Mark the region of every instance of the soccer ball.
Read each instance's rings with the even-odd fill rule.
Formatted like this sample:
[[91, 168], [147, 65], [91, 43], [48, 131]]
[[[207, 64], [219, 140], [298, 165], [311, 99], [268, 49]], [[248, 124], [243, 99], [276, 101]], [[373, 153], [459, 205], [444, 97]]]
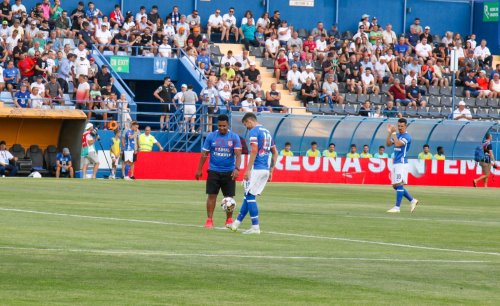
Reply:
[[232, 212], [234, 209], [236, 204], [235, 200], [231, 197], [226, 197], [225, 199], [224, 197], [221, 203], [221, 207], [224, 211], [228, 212]]

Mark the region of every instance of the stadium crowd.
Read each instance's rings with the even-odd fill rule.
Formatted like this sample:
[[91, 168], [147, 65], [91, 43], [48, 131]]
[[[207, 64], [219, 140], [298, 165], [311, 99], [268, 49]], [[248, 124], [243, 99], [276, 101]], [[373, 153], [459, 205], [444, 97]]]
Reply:
[[[485, 40], [477, 41], [474, 34], [464, 37], [459, 33], [447, 32], [441, 37], [432, 33], [429, 26], [422, 26], [420, 19], [416, 18], [406, 34], [397, 35], [390, 24], [385, 24], [365, 14], [361, 17], [357, 30], [341, 32], [336, 24], [328, 28], [320, 21], [312, 31], [290, 27], [278, 10], [258, 17], [246, 10], [240, 21], [236, 16], [240, 13], [231, 7], [225, 13], [218, 9], [209, 16], [207, 24], [202, 24], [197, 9], [186, 15], [175, 5], [170, 12], [160, 12], [155, 4], [149, 10], [142, 5], [137, 12], [122, 12], [119, 4], [110, 12], [103, 12], [92, 2], [79, 2], [76, 8], [63, 7], [60, 0], [45, 0], [28, 9], [19, 0], [11, 5], [9, 0], [4, 0], [1, 5], [1, 75], [0, 90], [6, 88], [12, 95], [16, 107], [51, 107], [64, 104], [63, 94], [73, 92], [78, 108], [87, 109], [89, 118], [96, 114], [106, 121], [124, 100], [120, 94], [112, 91], [113, 80], [106, 66], [98, 67], [91, 55], [91, 46], [96, 46], [100, 51], [123, 55], [173, 57], [179, 56], [180, 48], [208, 78], [208, 85], [198, 98], [218, 113], [225, 111], [288, 112], [288, 108], [280, 103], [281, 94], [276, 85], [282, 83], [303, 102], [305, 108], [318, 101], [334, 107], [354, 102], [361, 105], [351, 109], [353, 115], [397, 117], [405, 110], [426, 108], [429, 98], [423, 96], [440, 95], [449, 89], [451, 73], [449, 69], [452, 50], [456, 49], [458, 58], [457, 85], [462, 86], [465, 98], [493, 99], [493, 106], [497, 108], [500, 89], [500, 65], [492, 69], [492, 57]], [[262, 66], [273, 69], [276, 81], [266, 93], [262, 89], [262, 79], [254, 61], [250, 60], [249, 54], [262, 58]], [[221, 41], [242, 43], [245, 50], [240, 54], [222, 54], [210, 43], [216, 32]], [[356, 101], [346, 101], [348, 93], [356, 96]], [[167, 102], [182, 103], [181, 99]]]

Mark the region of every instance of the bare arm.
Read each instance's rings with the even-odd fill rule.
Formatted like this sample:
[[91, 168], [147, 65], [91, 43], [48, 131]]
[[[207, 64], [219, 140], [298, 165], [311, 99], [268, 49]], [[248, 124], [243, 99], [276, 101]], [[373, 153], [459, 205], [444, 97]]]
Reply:
[[198, 169], [195, 175], [195, 177], [198, 181], [201, 178], [202, 174], [202, 169], [205, 162], [209, 154], [209, 151], [207, 151], [203, 150], [201, 154], [199, 165], [198, 164]]
[[234, 150], [235, 158], [235, 168], [233, 171], [232, 176], [233, 180], [236, 180], [238, 178], [239, 174], [239, 168], [241, 164], [241, 149], [236, 149]]
[[269, 182], [273, 180], [272, 179], [274, 168], [277, 162], [278, 154], [278, 150], [277, 152], [276, 146], [272, 146], [271, 149], [272, 157], [269, 172], [269, 176], [268, 180]]
[[258, 145], [255, 143], [251, 143], [250, 146], [251, 144], [250, 156], [249, 161], [247, 165], [247, 168], [245, 172], [244, 179], [248, 181], [250, 178], [251, 168], [252, 170], [255, 161], [258, 150]]

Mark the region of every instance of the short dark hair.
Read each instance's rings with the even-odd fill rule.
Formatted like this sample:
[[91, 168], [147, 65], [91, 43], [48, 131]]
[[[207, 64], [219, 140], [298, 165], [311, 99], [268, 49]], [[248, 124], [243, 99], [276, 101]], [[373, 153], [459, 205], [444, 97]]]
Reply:
[[381, 148], [385, 149], [385, 146], [381, 145], [380, 147], [379, 145], [379, 149], [383, 149]]
[[0, 145], [6, 145], [6, 142], [3, 140], [1, 140], [0, 143]]
[[427, 144], [425, 144], [424, 143], [423, 148], [427, 148], [425, 147], [429, 148], [429, 145]]
[[352, 147], [356, 148], [356, 144], [351, 144], [350, 148], [351, 147], [352, 149]]
[[286, 146], [290, 145], [291, 147], [291, 143], [290, 142], [286, 142], [285, 145]]
[[400, 118], [398, 121], [398, 123], [405, 123], [403, 124], [407, 125], [407, 120], [404, 118]]
[[331, 145], [336, 146], [335, 143], [330, 143], [329, 146], [333, 146]]
[[364, 144], [363, 147], [370, 147], [366, 144]]
[[258, 121], [257, 120], [257, 118], [255, 114], [250, 112], [248, 112], [243, 116], [242, 121], [243, 123], [247, 121], [248, 120]]
[[217, 117], [218, 121], [222, 121], [229, 122], [229, 118], [226, 114], [222, 114]]
[[317, 145], [317, 142], [316, 141], [312, 141], [311, 143], [311, 147], [313, 145]]
[[167, 75], [164, 79], [164, 81], [172, 79], [168, 76]]
[[438, 146], [437, 149], [437, 151], [439, 151], [443, 149], [443, 147], [442, 146]]
[[491, 135], [488, 131], [485, 135], [484, 139], [486, 140], [490, 138], [491, 136]]

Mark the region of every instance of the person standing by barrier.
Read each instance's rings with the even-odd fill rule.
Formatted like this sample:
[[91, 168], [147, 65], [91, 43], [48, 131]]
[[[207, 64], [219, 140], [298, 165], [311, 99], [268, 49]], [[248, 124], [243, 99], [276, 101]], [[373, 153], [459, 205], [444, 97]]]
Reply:
[[92, 123], [87, 123], [85, 130], [82, 137], [82, 157], [84, 157], [84, 164], [82, 170], [82, 178], [86, 179], [87, 171], [89, 164], [93, 164], [93, 169], [92, 178], [95, 180], [99, 166], [99, 161], [97, 152], [95, 148], [95, 142], [100, 138], [95, 132], [94, 127]]
[[111, 146], [110, 151], [110, 155], [112, 163], [112, 169], [111, 174], [108, 179], [115, 179], [116, 177], [116, 172], [118, 161], [120, 157], [121, 153], [121, 133], [119, 129], [115, 129], [114, 132], [114, 137], [110, 139], [112, 143]]
[[151, 152], [153, 148], [153, 145], [157, 145], [160, 151], [163, 151], [164, 149], [161, 145], [153, 135], [151, 135], [151, 128], [150, 126], [146, 126], [144, 132], [144, 133], [139, 136], [139, 143], [138, 147], [140, 152]]
[[[198, 98], [197, 94], [193, 91], [193, 87], [190, 83], [187, 87], [187, 91], [184, 92], [181, 98], [182, 103], [184, 108], [183, 108], [185, 123], [185, 132], [191, 131], [191, 133], [195, 133], [196, 106], [196, 102]], [[181, 85], [185, 87], [185, 84]]]
[[[482, 147], [484, 153], [484, 157], [482, 159], [479, 163], [482, 169], [482, 175], [479, 177], [473, 180], [473, 186], [477, 188], [477, 182], [482, 180], [484, 183], [484, 187], [487, 188], [488, 186], [488, 179], [491, 172], [491, 168], [495, 163], [495, 159], [491, 142], [492, 140], [492, 135], [489, 133], [487, 133], [483, 142]], [[495, 169], [497, 167], [493, 166]]]
[[[134, 121], [131, 124], [131, 129], [126, 132], [122, 139], [122, 144], [124, 149], [123, 153], [122, 164], [122, 173], [125, 180], [135, 179], [134, 174], [134, 164], [137, 158], [137, 142], [139, 134], [138, 127], [138, 122]], [[126, 175], [125, 169], [125, 165], [129, 166], [129, 171]]]
[[10, 176], [15, 176], [17, 172], [17, 166], [12, 164], [11, 165], [11, 161], [15, 163], [17, 161], [17, 157], [14, 157], [6, 148], [6, 142], [2, 140], [1, 142], [0, 140], [0, 176], [5, 176], [5, 172], [8, 171]]
[[[202, 168], [208, 156], [210, 155], [210, 161], [206, 186], [206, 192], [208, 196], [206, 201], [207, 217], [205, 228], [213, 228], [213, 214], [215, 207], [218, 194], [221, 189], [224, 197], [235, 197], [236, 181], [239, 175], [239, 167], [241, 163], [241, 143], [238, 135], [229, 130], [229, 119], [227, 115], [218, 115], [218, 130], [211, 133], [207, 136], [202, 149], [202, 153], [195, 177], [198, 181], [202, 176]], [[226, 211], [226, 228], [232, 225], [232, 211]]]
[[[386, 139], [386, 146], [394, 146], [394, 156], [393, 167], [391, 174], [392, 185], [396, 192], [396, 202], [394, 207], [387, 211], [390, 213], [400, 213], [400, 205], [404, 196], [411, 204], [410, 212], [414, 211], [419, 202], [417, 199], [413, 198], [410, 194], [404, 187], [408, 182], [408, 160], [407, 155], [411, 145], [412, 139], [409, 133], [407, 133], [407, 121], [404, 117], [398, 120], [398, 126], [388, 125], [388, 135]], [[400, 133], [395, 133], [397, 129]]]
[[154, 93], [153, 92], [154, 97], [158, 99], [161, 103], [162, 107], [160, 119], [160, 130], [170, 130], [170, 114], [174, 113], [176, 110], [175, 106], [172, 102], [172, 98], [177, 92], [177, 91], [174, 85], [171, 81], [170, 77], [164, 77], [164, 83], [156, 89]]

